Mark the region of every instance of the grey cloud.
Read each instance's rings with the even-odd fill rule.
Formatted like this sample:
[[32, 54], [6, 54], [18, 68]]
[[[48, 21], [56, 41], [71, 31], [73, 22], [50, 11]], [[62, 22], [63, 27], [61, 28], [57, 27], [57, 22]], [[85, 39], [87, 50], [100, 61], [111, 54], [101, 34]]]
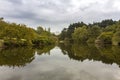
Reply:
[[65, 10], [69, 7], [72, 7], [71, 2], [71, 0], [57, 0], [57, 3], [56, 0], [48, 1], [50, 0], [46, 1], [41, 1], [41, 2], [38, 7], [41, 8], [45, 9], [49, 9], [55, 11], [55, 13], [59, 13], [58, 14], [67, 12], [67, 10]]
[[35, 19], [33, 18], [37, 15], [33, 14], [35, 13], [23, 11], [19, 11], [17, 12], [13, 13], [15, 14], [5, 15], [8, 17], [20, 19], [26, 19], [24, 18], [31, 19]]
[[85, 11], [91, 8], [91, 7], [95, 7], [93, 6], [98, 4], [98, 2], [93, 2], [95, 3], [90, 3], [89, 5], [78, 8], [82, 11]]
[[[0, 4], [4, 4], [2, 5], [0, 5], [0, 11], [1, 9], [0, 15], [1, 17], [5, 17], [8, 20], [16, 22], [16, 21], [20, 21], [26, 24], [26, 22], [29, 26], [41, 25], [46, 25], [46, 27], [51, 26], [53, 26], [53, 31], [63, 29], [61, 28], [65, 27], [71, 23], [81, 21], [83, 21], [87, 23], [98, 21], [103, 20], [101, 19], [111, 18], [117, 20], [120, 18], [119, 13], [120, 13], [119, 6], [116, 9], [115, 5], [115, 1], [117, 1], [119, 4], [120, 2], [119, 0], [106, 0], [102, 1], [98, 0], [63, 0], [3, 0], [5, 1], [0, 1]], [[58, 25], [63, 25], [63, 27], [57, 27], [55, 26], [60, 26]]]
[[23, 2], [23, 0], [6, 0], [9, 2], [15, 5], [18, 4], [16, 5], [20, 4], [20, 6]]

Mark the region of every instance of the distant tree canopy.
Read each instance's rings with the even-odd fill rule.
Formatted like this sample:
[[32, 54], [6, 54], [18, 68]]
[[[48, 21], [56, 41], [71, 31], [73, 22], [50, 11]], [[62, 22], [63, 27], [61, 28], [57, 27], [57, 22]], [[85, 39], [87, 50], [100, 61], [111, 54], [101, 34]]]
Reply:
[[111, 19], [105, 19], [107, 20], [103, 20], [100, 22], [95, 22], [92, 24], [87, 25], [91, 27], [97, 25], [100, 27], [103, 27], [104, 28], [110, 25], [112, 25], [116, 23], [116, 21], [114, 21]]
[[97, 42], [103, 43], [107, 43], [120, 44], [120, 38], [119, 34], [120, 30], [120, 21], [114, 21], [111, 19], [106, 19], [108, 20], [104, 20], [100, 22], [95, 22], [92, 24], [88, 24], [88, 25], [82, 22], [75, 23], [71, 24], [70, 25], [68, 28], [64, 28], [59, 36], [59, 39], [62, 40], [69, 40], [67, 41], [72, 40], [75, 42], [85, 42], [92, 43], [96, 42], [99, 43]]

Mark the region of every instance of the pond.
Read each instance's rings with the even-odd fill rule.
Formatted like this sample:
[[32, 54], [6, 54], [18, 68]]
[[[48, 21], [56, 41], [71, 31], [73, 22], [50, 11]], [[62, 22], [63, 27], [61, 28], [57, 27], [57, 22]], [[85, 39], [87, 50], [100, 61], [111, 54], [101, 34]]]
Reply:
[[91, 44], [87, 45], [79, 44], [60, 44], [57, 46], [50, 46], [38, 48], [33, 48], [29, 47], [23, 48], [1, 49], [0, 52], [0, 80], [120, 80], [120, 47], [118, 46], [99, 46]]

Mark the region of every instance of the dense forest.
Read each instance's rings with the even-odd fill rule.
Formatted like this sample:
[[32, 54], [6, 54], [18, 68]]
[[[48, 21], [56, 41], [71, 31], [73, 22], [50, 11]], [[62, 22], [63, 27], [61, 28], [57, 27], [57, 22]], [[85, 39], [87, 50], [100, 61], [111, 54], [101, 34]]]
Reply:
[[27, 25], [22, 24], [10, 23], [3, 20], [5, 19], [1, 18], [0, 19], [0, 46], [3, 47], [14, 46], [12, 47], [16, 46], [14, 47], [21, 46], [29, 46], [27, 45], [32, 46], [39, 46], [43, 45], [41, 46], [53, 44], [55, 43], [55, 39], [56, 39], [55, 35], [50, 32], [50, 28], [47, 30], [42, 28], [41, 26], [37, 27], [37, 28], [36, 30], [32, 28], [25, 26]]
[[86, 24], [83, 22], [81, 22], [70, 24], [68, 28], [64, 28], [59, 36], [59, 40], [62, 42], [66, 41], [78, 43], [90, 43], [105, 44], [120, 45], [120, 21], [114, 21], [111, 19], [108, 19], [104, 20], [100, 22], [95, 22], [92, 24]]

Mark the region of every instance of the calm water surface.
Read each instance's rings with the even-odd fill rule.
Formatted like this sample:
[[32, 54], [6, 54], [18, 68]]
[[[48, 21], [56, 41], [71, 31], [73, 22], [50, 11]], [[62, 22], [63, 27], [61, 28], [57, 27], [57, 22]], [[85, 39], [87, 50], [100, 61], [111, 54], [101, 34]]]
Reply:
[[68, 44], [61, 44], [58, 46], [50, 46], [42, 48], [32, 49], [34, 48], [20, 48], [4, 49], [6, 50], [1, 49], [0, 52], [0, 80], [120, 80], [120, 47], [116, 46], [100, 46], [88, 45], [84, 45], [72, 44], [74, 45]]

